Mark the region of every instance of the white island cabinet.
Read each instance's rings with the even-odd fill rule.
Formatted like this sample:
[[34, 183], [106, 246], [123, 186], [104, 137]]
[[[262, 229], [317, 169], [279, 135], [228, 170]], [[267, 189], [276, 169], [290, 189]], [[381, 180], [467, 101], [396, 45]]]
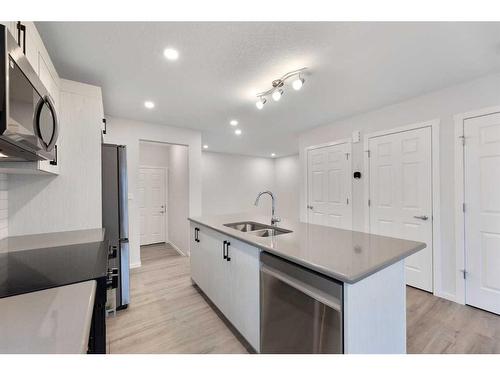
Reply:
[[[406, 290], [404, 268], [404, 259], [426, 247], [422, 243], [282, 219], [276, 235], [260, 236], [255, 232], [235, 229], [235, 224], [267, 225], [271, 218], [243, 213], [191, 218], [191, 278], [258, 353], [297, 353], [401, 354], [406, 352]], [[336, 302], [338, 314], [324, 316], [339, 317], [340, 332], [328, 317], [324, 324], [328, 332], [315, 329], [320, 309], [308, 310], [310, 298], [327, 307], [332, 296]], [[284, 289], [266, 281], [260, 275], [261, 261], [264, 273], [289, 286]], [[302, 329], [306, 336], [289, 334], [298, 328]], [[265, 264], [268, 255], [280, 260]], [[340, 348], [329, 345], [339, 338]], [[260, 309], [261, 302], [264, 306], [262, 315]], [[276, 308], [271, 314], [271, 306]]]
[[253, 348], [258, 352], [260, 347], [259, 271], [259, 249], [203, 226], [191, 223], [191, 277], [198, 286], [217, 307]]

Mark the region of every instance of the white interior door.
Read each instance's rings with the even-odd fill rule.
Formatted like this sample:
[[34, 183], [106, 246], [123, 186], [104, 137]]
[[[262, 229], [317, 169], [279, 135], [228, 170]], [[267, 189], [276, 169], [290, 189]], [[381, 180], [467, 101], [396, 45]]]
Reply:
[[369, 165], [370, 233], [424, 242], [428, 245], [425, 249], [407, 258], [405, 262], [406, 278], [407, 284], [428, 291], [433, 292], [433, 257], [432, 222], [432, 150], [431, 127], [427, 127], [375, 137], [369, 139]]
[[166, 176], [164, 168], [145, 167], [141, 167], [139, 175], [139, 190], [140, 222], [140, 231], [141, 245], [157, 243], [161, 243], [166, 241]]
[[500, 314], [500, 114], [491, 114], [491, 115], [470, 119], [464, 121], [465, 149], [464, 153], [465, 199], [466, 208], [465, 213], [465, 261], [467, 274], [466, 281], [466, 303], [495, 313]]
[[352, 191], [351, 176], [350, 143], [343, 143], [339, 144], [308, 150], [308, 222], [315, 224], [336, 227], [346, 229], [352, 229], [352, 218], [351, 197]]

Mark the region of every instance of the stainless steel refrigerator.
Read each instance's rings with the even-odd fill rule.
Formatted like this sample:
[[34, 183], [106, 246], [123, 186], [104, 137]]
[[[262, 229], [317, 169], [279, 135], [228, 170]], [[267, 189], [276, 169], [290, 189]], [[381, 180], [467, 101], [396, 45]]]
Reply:
[[109, 265], [113, 272], [118, 275], [118, 281], [116, 287], [116, 309], [123, 309], [127, 307], [130, 299], [129, 286], [129, 249], [128, 202], [126, 146], [109, 144], [102, 144], [102, 214], [103, 226], [106, 230], [106, 237], [109, 242], [110, 250], [110, 254]]

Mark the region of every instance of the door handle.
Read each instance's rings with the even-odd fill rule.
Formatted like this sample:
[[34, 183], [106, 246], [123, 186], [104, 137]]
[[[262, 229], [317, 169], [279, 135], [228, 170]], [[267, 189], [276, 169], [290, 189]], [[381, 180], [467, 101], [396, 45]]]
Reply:
[[226, 251], [226, 247], [227, 241], [225, 241], [227, 240], [223, 241], [223, 259], [226, 260], [227, 258]]
[[312, 205], [307, 205], [307, 208], [311, 210], [314, 208]]
[[428, 220], [428, 216], [424, 215], [418, 215], [416, 216], [412, 216], [416, 219], [417, 219], [421, 220], [426, 221]]
[[228, 240], [226, 243], [226, 259], [227, 261], [231, 261], [231, 257], [229, 255], [229, 249], [230, 243]]

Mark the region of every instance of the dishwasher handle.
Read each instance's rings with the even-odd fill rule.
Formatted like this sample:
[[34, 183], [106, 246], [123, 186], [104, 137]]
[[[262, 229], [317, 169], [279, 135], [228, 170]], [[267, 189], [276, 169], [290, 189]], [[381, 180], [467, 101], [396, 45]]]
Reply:
[[261, 272], [266, 274], [279, 280], [293, 288], [320, 302], [341, 313], [342, 313], [342, 305], [340, 301], [336, 298], [322, 291], [282, 272], [266, 265], [261, 264]]

